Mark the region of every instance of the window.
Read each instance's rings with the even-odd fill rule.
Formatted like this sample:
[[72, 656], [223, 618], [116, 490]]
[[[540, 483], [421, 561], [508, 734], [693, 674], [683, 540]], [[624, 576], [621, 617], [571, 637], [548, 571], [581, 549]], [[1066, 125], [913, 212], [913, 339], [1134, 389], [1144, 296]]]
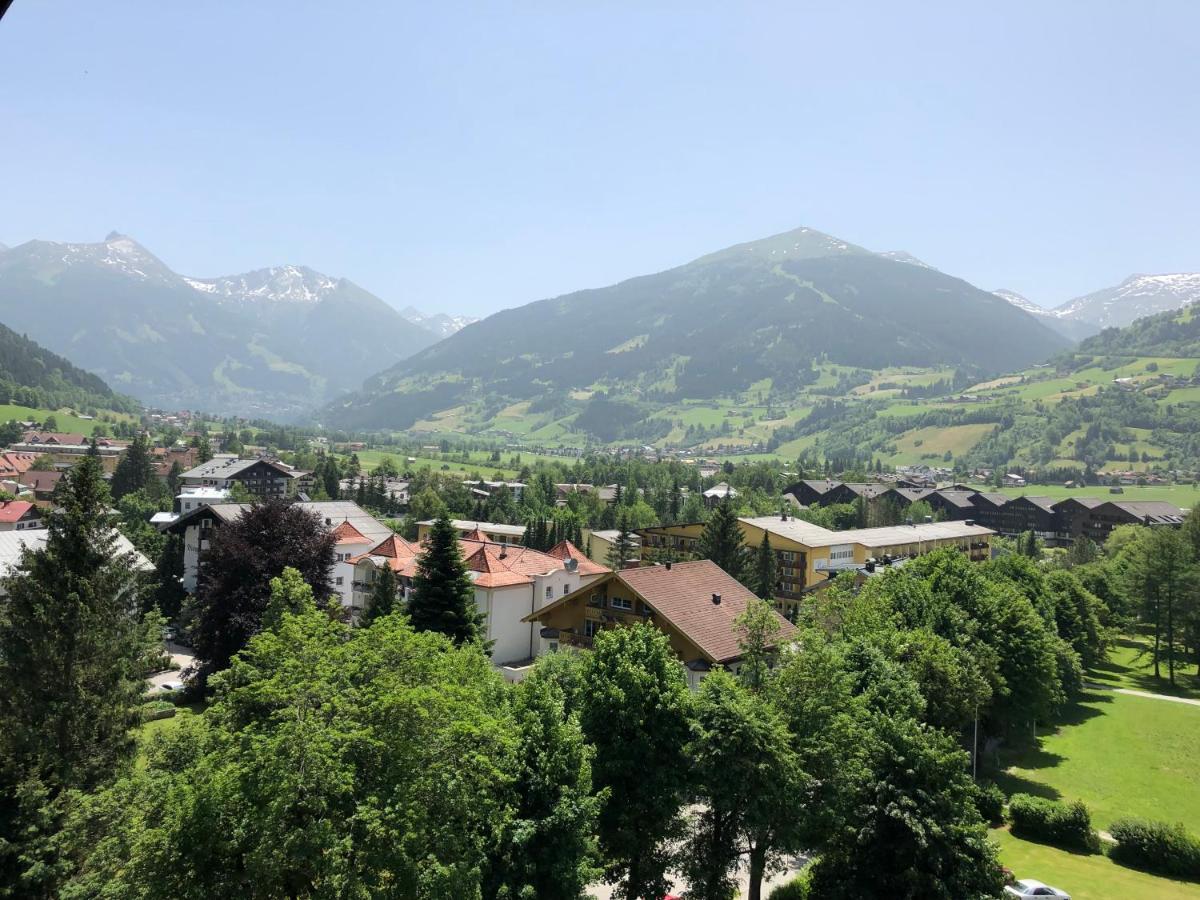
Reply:
[[632, 610], [633, 606], [632, 601], [619, 597], [614, 597], [610, 599], [612, 608], [620, 610]]
[[570, 588], [568, 584], [564, 584], [562, 590], [562, 592], [564, 596], [568, 594], [570, 592]]
[[553, 599], [553, 587], [548, 585], [545, 589], [545, 599]]
[[336, 586], [342, 586], [344, 581], [343, 577], [337, 577], [336, 579], [335, 577], [335, 582]]
[[588, 638], [593, 638], [598, 629], [598, 623], [594, 620], [590, 619], [586, 619], [584, 623], [584, 636]]

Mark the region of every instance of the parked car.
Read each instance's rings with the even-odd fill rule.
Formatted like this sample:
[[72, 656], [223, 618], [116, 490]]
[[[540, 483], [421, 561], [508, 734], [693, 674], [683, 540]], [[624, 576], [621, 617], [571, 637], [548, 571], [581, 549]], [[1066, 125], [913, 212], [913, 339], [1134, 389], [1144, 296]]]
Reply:
[[164, 692], [177, 692], [182, 690], [183, 686], [181, 682], [173, 682], [169, 681], [158, 684], [158, 690]]
[[1018, 880], [1012, 885], [1006, 886], [1004, 890], [1006, 896], [1017, 898], [1048, 898], [1048, 900], [1070, 900], [1069, 894], [1056, 888], [1048, 886], [1039, 881], [1031, 879]]
[[177, 632], [175, 628], [171, 626], [167, 626], [162, 629], [162, 637], [164, 641], [169, 642], [175, 641], [177, 636]]

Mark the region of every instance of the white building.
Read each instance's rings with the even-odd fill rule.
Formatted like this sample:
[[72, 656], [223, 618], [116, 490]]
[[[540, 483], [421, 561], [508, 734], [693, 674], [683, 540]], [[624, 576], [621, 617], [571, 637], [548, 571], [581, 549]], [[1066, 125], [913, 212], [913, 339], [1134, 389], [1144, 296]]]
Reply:
[[[0, 598], [7, 593], [4, 580], [12, 571], [19, 566], [24, 548], [36, 551], [44, 547], [49, 535], [49, 529], [42, 528], [37, 530], [0, 532]], [[134, 548], [128, 540], [118, 532], [114, 532], [115, 541], [114, 548], [117, 554], [132, 554], [132, 569], [137, 572], [149, 573], [155, 568], [146, 557]]]

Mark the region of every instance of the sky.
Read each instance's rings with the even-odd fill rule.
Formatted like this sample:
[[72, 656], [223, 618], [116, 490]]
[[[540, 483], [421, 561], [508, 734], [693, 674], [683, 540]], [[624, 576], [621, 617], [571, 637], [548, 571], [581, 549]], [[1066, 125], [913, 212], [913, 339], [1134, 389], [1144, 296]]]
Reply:
[[1189, 2], [823, 3], [579, 2], [367, 3], [16, 0], [0, 25], [0, 242], [101, 240], [112, 229], [131, 235], [183, 275], [214, 276], [292, 262], [350, 279], [396, 305], [472, 316], [664, 269], [729, 245], [806, 225], [875, 250], [902, 249], [986, 289], [1011, 288], [1048, 307], [1139, 273], [1200, 271], [1200, 4]]

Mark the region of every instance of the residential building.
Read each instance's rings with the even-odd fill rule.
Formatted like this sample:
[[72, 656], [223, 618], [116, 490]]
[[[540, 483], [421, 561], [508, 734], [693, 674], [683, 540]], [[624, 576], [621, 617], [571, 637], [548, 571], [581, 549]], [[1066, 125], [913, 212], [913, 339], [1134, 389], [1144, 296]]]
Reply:
[[1009, 500], [988, 513], [990, 520], [987, 525], [1002, 534], [1015, 535], [1033, 531], [1038, 538], [1046, 542], [1056, 542], [1058, 534], [1058, 517], [1055, 510], [1055, 501], [1048, 497], [1023, 495]]
[[806, 479], [795, 482], [784, 489], [784, 493], [794, 496], [799, 503], [806, 507], [827, 505], [826, 495], [836, 487], [840, 486], [843, 482], [827, 479]]
[[37, 452], [20, 452], [6, 451], [0, 454], [0, 479], [12, 479], [19, 480], [20, 476], [26, 473], [41, 454]]
[[1081, 534], [1101, 545], [1116, 527], [1128, 524], [1152, 527], [1180, 527], [1188, 512], [1172, 504], [1161, 501], [1119, 501], [1102, 502], [1082, 515]]
[[[690, 685], [695, 688], [706, 673], [719, 666], [737, 672], [742, 660], [741, 633], [736, 620], [756, 598], [753, 593], [709, 560], [639, 567], [611, 572], [525, 616], [524, 621], [539, 625], [540, 652], [554, 652], [564, 648], [591, 648], [595, 635], [604, 629], [646, 621], [665, 633], [681, 663], [685, 666]], [[792, 624], [779, 616], [778, 643], [786, 642], [796, 631]]]
[[764, 532], [768, 533], [770, 545], [777, 555], [777, 599], [787, 615], [794, 617], [803, 594], [821, 587], [842, 571], [862, 570], [872, 561], [904, 559], [922, 555], [946, 547], [956, 548], [973, 561], [983, 561], [990, 558], [990, 542], [994, 532], [975, 523], [947, 521], [839, 531], [833, 531], [792, 517], [765, 516], [740, 519], [746, 544], [750, 547], [760, 546]]
[[47, 471], [30, 469], [18, 476], [18, 482], [23, 490], [32, 492], [35, 500], [44, 502], [52, 499], [55, 491], [65, 472], [61, 470]]
[[[485, 640], [491, 642], [491, 660], [511, 680], [519, 680], [539, 650], [536, 626], [523, 618], [561, 597], [566, 596], [610, 571], [590, 560], [572, 543], [564, 541], [545, 553], [528, 548], [488, 541], [481, 532], [471, 532], [458, 543], [474, 587], [476, 606], [485, 619]], [[405, 600], [410, 596], [422, 546], [392, 535], [350, 561], [353, 568], [353, 592], [348, 606], [356, 619], [367, 606], [379, 570], [386, 566], [396, 574], [399, 589]]]
[[43, 528], [42, 512], [34, 503], [24, 500], [0, 501], [0, 531], [23, 531]]
[[[246, 504], [219, 503], [211, 505], [204, 504], [161, 525], [160, 529], [182, 535], [184, 540], [184, 568], [182, 582], [183, 588], [191, 594], [196, 590], [200, 566], [213, 531], [236, 519], [250, 507]], [[352, 524], [367, 540], [365, 546], [379, 543], [392, 534], [391, 529], [379, 522], [355, 504], [347, 501], [317, 501], [313, 502], [296, 502], [296, 505], [316, 515], [325, 528], [334, 532], [344, 521]], [[349, 605], [352, 592], [352, 577], [349, 567], [339, 570], [335, 563], [334, 586], [345, 604]]]
[[[483, 522], [475, 522], [464, 520], [452, 520], [452, 524], [459, 536], [464, 538], [476, 532], [480, 533], [485, 540], [500, 544], [518, 544], [522, 543], [526, 531], [525, 526]], [[435, 520], [419, 521], [418, 526], [418, 542], [422, 542], [426, 539]]]
[[[32, 453], [36, 455], [48, 455], [54, 462], [68, 467], [78, 462], [80, 458], [88, 454], [92, 448], [89, 443], [68, 444], [55, 442], [39, 443], [22, 442], [11, 446], [10, 451], [21, 453]], [[103, 471], [108, 474], [112, 473], [126, 448], [126, 444], [103, 440], [97, 443], [97, 450]]]
[[462, 483], [470, 489], [485, 497], [489, 496], [501, 488], [507, 488], [510, 492], [514, 501], [518, 503], [522, 502], [526, 485], [518, 481], [489, 481], [485, 480], [473, 481], [467, 480]]
[[1071, 497], [1058, 501], [1054, 506], [1057, 518], [1056, 527], [1058, 531], [1060, 540], [1072, 541], [1082, 536], [1084, 532], [1085, 525], [1089, 520], [1094, 509], [1104, 503], [1102, 499], [1094, 497]]
[[726, 482], [721, 482], [704, 491], [702, 495], [705, 505], [710, 508], [717, 506], [727, 498], [731, 500], [736, 499], [740, 493]]
[[24, 442], [31, 444], [60, 445], [77, 445], [86, 443], [87, 437], [81, 433], [44, 432], [32, 430], [25, 432], [22, 438]]
[[[588, 558], [597, 563], [607, 566], [611, 555], [620, 533], [618, 529], [590, 529], [584, 528], [582, 532], [582, 537]], [[641, 539], [638, 533], [630, 532], [628, 536], [634, 560], [641, 558]]]
[[183, 487], [205, 487], [231, 490], [235, 484], [240, 484], [255, 497], [280, 499], [295, 495], [297, 474], [294, 470], [280, 463], [265, 459], [243, 459], [230, 455], [220, 455], [181, 474], [178, 483]]
[[974, 498], [977, 492], [969, 489], [946, 489], [933, 491], [927, 496], [923, 498], [933, 510], [935, 515], [950, 520], [963, 520], [976, 518], [976, 509]]
[[[19, 566], [25, 549], [36, 551], [44, 547], [49, 535], [49, 529], [39, 528], [30, 530], [14, 531], [0, 531], [0, 597], [5, 596], [7, 592], [5, 583], [8, 573]], [[114, 549], [117, 554], [130, 554], [132, 558], [132, 569], [137, 572], [148, 573], [154, 571], [154, 566], [143, 554], [136, 550], [125, 536], [114, 530]]]

